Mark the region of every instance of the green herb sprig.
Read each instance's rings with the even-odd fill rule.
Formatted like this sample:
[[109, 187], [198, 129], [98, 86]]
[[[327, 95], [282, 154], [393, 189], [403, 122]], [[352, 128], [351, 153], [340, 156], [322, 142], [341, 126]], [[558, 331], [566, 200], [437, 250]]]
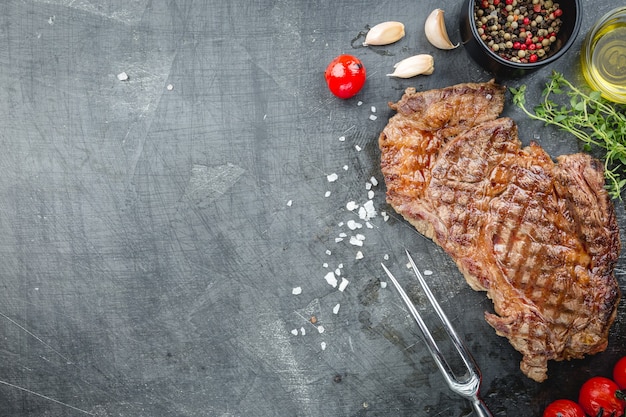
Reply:
[[[527, 110], [525, 98], [526, 86], [522, 85], [518, 88], [510, 88], [514, 104], [523, 110], [530, 118], [543, 121], [547, 125], [553, 125], [572, 134], [582, 142], [585, 151], [589, 151], [595, 146], [604, 150], [605, 177], [609, 194], [614, 199], [621, 198], [621, 191], [626, 185], [626, 178], [622, 178], [623, 169], [626, 165], [626, 115], [623, 108], [616, 105], [601, 97], [600, 92], [592, 91], [588, 93], [576, 87], [560, 73], [554, 70], [542, 93], [542, 100], [532, 111]], [[569, 98], [568, 105], [559, 104], [553, 100], [554, 95], [564, 95]]]

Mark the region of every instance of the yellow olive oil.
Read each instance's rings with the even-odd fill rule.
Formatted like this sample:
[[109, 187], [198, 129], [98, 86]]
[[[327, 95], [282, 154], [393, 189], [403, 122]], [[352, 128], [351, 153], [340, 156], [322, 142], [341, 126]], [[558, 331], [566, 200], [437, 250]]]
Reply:
[[586, 80], [593, 89], [600, 91], [605, 98], [620, 103], [626, 103], [626, 16], [622, 18], [610, 18], [601, 22], [589, 32], [582, 48], [581, 55], [582, 71]]

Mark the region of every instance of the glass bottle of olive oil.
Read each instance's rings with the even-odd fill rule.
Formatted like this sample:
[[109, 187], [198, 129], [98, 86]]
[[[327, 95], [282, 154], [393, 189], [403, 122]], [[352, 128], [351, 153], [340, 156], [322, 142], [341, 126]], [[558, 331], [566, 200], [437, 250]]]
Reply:
[[626, 7], [622, 7], [607, 14], [592, 27], [584, 40], [581, 52], [582, 71], [586, 80], [593, 89], [600, 91], [605, 98], [620, 103], [626, 103]]

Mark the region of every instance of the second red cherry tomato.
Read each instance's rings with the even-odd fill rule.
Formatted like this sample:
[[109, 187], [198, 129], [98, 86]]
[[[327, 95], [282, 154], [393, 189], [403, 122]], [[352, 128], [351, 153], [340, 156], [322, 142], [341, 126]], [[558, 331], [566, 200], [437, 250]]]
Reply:
[[619, 391], [619, 387], [613, 380], [603, 377], [592, 377], [584, 383], [580, 390], [578, 402], [586, 413], [590, 416], [595, 417], [620, 417], [624, 416], [624, 410], [626, 406], [626, 402], [623, 398], [623, 394]]
[[336, 96], [343, 99], [347, 99], [352, 97], [360, 91], [365, 83], [366, 77], [366, 69], [362, 62], [357, 58], [351, 55], [344, 54], [339, 56], [332, 60], [325, 70], [325, 78], [330, 91]]
[[626, 357], [622, 357], [615, 365], [613, 371], [613, 379], [622, 390], [626, 390]]
[[549, 404], [544, 411], [543, 417], [586, 417], [585, 413], [579, 404], [573, 401], [565, 399], [559, 399]]

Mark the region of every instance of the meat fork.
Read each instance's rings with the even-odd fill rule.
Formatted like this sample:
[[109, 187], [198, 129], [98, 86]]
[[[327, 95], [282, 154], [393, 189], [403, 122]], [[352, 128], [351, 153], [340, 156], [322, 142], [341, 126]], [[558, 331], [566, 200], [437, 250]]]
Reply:
[[453, 327], [432, 293], [408, 251], [406, 252], [411, 266], [427, 297], [434, 308], [461, 359], [466, 368], [466, 373], [460, 377], [456, 376], [434, 339], [418, 311], [406, 293], [386, 266], [381, 264], [384, 270], [391, 280], [417, 323], [423, 335], [428, 348], [446, 382], [452, 391], [469, 400], [473, 407], [476, 415], [480, 417], [492, 417], [491, 413], [479, 395], [481, 376], [480, 371], [475, 361], [460, 339]]

